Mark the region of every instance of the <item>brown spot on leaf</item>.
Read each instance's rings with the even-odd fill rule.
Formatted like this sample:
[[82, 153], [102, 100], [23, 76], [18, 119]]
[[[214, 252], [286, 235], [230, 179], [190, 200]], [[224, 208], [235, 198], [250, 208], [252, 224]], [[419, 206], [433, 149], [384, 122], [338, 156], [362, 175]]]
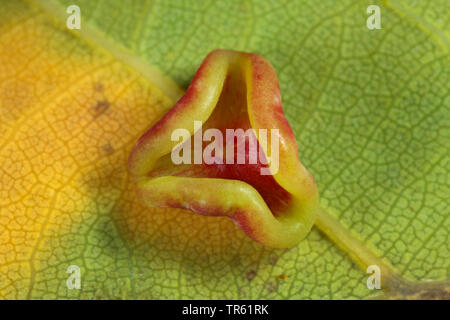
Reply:
[[109, 109], [110, 105], [109, 101], [105, 100], [101, 100], [103, 101], [98, 101], [96, 105], [93, 108], [93, 117], [96, 118], [100, 116]]
[[246, 277], [248, 281], [252, 281], [255, 277], [256, 276], [256, 272], [255, 270], [251, 270], [246, 273]]
[[107, 155], [109, 155], [113, 154], [115, 150], [113, 146], [112, 145], [108, 143], [108, 144], [103, 145], [102, 148], [103, 152]]
[[279, 274], [277, 278], [281, 280], [286, 280], [288, 276], [285, 274]]

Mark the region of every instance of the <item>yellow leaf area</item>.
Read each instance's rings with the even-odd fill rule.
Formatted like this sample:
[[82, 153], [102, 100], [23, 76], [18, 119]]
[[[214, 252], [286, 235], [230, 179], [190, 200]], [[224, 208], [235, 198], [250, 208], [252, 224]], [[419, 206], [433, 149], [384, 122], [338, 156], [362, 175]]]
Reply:
[[[121, 266], [115, 254], [110, 259], [97, 266], [94, 260], [111, 241], [116, 241], [117, 250], [127, 250], [124, 242], [95, 231], [100, 228], [117, 228], [112, 219], [127, 219], [130, 228], [138, 228], [140, 216], [144, 211], [135, 202], [131, 182], [125, 171], [129, 150], [141, 133], [171, 105], [172, 101], [136, 72], [130, 71], [111, 57], [99, 53], [77, 40], [64, 30], [57, 28], [39, 12], [20, 3], [11, 2], [1, 11], [0, 48], [0, 115], [1, 119], [0, 160], [1, 173], [0, 208], [0, 298], [51, 297], [68, 294], [64, 279], [66, 270], [69, 264], [90, 265], [96, 270], [113, 263], [122, 268], [128, 268], [128, 261]], [[119, 210], [126, 213], [129, 217], [119, 216]], [[97, 273], [98, 277], [114, 277]], [[95, 242], [95, 246], [88, 246], [89, 241]], [[155, 225], [165, 222], [154, 220]]]
[[[19, 1], [2, 1], [0, 15], [0, 299], [80, 298], [85, 299], [186, 299], [193, 298], [208, 299], [359, 298], [378, 297], [383, 291], [369, 290], [366, 285], [367, 275], [356, 265], [379, 264], [387, 277], [382, 282], [389, 288], [388, 297], [435, 298], [448, 297], [448, 286], [440, 284], [412, 284], [402, 279], [336, 221], [325, 213], [321, 213], [318, 225], [323, 233], [313, 229], [307, 238], [294, 248], [283, 250], [268, 249], [254, 242], [225, 217], [207, 217], [179, 210], [147, 209], [136, 200], [133, 184], [127, 171], [128, 155], [137, 138], [174, 104], [179, 88], [172, 87], [148, 66], [133, 59], [107, 42], [102, 42], [87, 26], [71, 33], [59, 22], [43, 11]], [[68, 269], [72, 264], [81, 268], [81, 290], [71, 290], [67, 287]], [[353, 263], [348, 254], [358, 263]]]

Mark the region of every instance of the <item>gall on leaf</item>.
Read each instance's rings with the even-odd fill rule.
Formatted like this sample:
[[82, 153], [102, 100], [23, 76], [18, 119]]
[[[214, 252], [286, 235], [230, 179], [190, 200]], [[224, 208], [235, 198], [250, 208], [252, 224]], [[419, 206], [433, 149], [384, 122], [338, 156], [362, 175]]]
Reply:
[[[226, 216], [232, 219], [246, 234], [259, 243], [276, 248], [284, 248], [294, 246], [306, 236], [314, 224], [319, 209], [317, 187], [313, 178], [299, 160], [297, 142], [282, 109], [280, 87], [275, 70], [266, 59], [256, 54], [216, 49], [207, 56], [196, 73], [185, 95], [152, 127], [138, 140], [129, 157], [129, 169], [134, 179], [139, 198], [149, 207], [166, 207], [187, 209], [199, 214], [211, 216]], [[188, 154], [183, 155], [185, 161], [174, 161], [173, 154], [181, 149]], [[173, 133], [182, 129], [186, 134], [180, 139], [173, 139]], [[208, 130], [213, 130], [214, 136], [205, 137]], [[256, 149], [258, 156], [256, 160], [250, 156]], [[226, 136], [226, 142], [216, 140]]]

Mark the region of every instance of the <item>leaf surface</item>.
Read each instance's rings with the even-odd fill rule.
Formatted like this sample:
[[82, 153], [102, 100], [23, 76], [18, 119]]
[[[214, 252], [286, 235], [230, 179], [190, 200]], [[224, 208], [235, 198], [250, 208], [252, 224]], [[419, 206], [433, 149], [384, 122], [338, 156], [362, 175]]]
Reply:
[[[86, 1], [36, 2], [2, 1], [0, 15], [0, 167], [0, 297], [5, 298], [175, 298], [231, 299], [282, 298], [368, 298], [384, 293], [366, 289], [367, 275], [334, 242], [315, 229], [296, 247], [286, 250], [269, 249], [253, 242], [226, 218], [205, 217], [178, 210], [147, 209], [137, 201], [125, 164], [131, 148], [138, 137], [170, 108], [181, 91], [155, 69], [185, 88], [205, 55], [217, 47], [261, 53], [273, 64], [279, 76], [285, 113], [296, 135], [302, 161], [318, 182], [322, 207], [348, 231], [389, 264], [402, 279], [419, 282], [447, 280], [450, 271], [449, 236], [449, 94], [449, 1], [386, 1], [381, 4], [382, 30], [367, 30], [367, 1], [247, 1], [175, 1], [131, 1]], [[69, 32], [64, 26], [65, 8], [75, 2], [82, 11], [82, 31]], [[82, 290], [67, 290], [68, 265], [80, 265], [82, 274]]]

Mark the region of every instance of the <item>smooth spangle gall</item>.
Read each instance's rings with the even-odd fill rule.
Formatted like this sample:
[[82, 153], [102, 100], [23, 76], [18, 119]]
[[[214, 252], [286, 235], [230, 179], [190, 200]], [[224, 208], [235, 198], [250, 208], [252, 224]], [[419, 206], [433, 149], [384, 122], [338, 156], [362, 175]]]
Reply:
[[[152, 127], [137, 141], [129, 159], [129, 169], [135, 181], [139, 198], [149, 207], [170, 207], [187, 209], [203, 215], [216, 216], [228, 216], [251, 238], [267, 246], [283, 248], [295, 245], [307, 235], [314, 223], [318, 210], [318, 193], [315, 181], [299, 160], [296, 140], [282, 109], [279, 83], [274, 69], [267, 60], [256, 54], [217, 49], [208, 55], [196, 73], [185, 95]], [[234, 129], [231, 141], [218, 141]], [[174, 161], [174, 150], [178, 152], [183, 161]], [[204, 134], [197, 132], [200, 123]], [[173, 132], [185, 132], [174, 136]], [[204, 138], [209, 129], [211, 134]], [[202, 148], [200, 154], [195, 148]], [[194, 157], [203, 157], [203, 161]]]

